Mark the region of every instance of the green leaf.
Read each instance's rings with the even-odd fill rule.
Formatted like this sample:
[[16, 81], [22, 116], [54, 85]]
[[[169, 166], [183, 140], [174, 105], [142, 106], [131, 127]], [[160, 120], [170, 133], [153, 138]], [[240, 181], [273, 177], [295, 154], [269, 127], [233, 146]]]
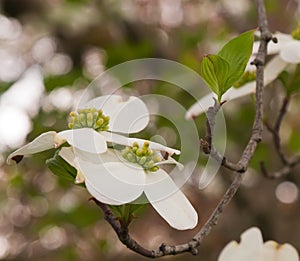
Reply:
[[75, 176], [76, 178], [77, 173], [76, 169], [66, 162], [63, 158], [58, 155], [59, 151], [60, 150], [57, 150], [52, 158], [48, 159], [46, 162], [46, 164], [48, 167], [53, 173], [54, 174], [61, 178], [67, 179], [68, 180], [74, 182]]
[[14, 83], [15, 82], [1, 82], [0, 80], [0, 95], [8, 90]]
[[285, 71], [281, 72], [281, 73], [278, 78], [281, 82], [285, 88], [288, 96], [292, 94], [294, 92], [300, 89], [300, 65], [297, 65], [294, 72], [292, 73]]
[[205, 57], [204, 57], [201, 63], [200, 73], [203, 78], [208, 85], [218, 96], [219, 100], [224, 92], [226, 91], [225, 84], [228, 78], [228, 74], [230, 71], [230, 66], [228, 62], [224, 59], [221, 57], [217, 55], [209, 55]]
[[300, 89], [300, 75], [297, 75], [293, 80], [293, 81], [290, 85], [287, 90], [287, 94], [290, 95], [294, 92]]
[[285, 70], [283, 71], [279, 74], [278, 78], [281, 82], [283, 86], [287, 89], [289, 84], [290, 78], [290, 74]]
[[250, 30], [234, 38], [230, 41], [219, 51], [218, 55], [220, 56], [230, 64], [230, 70], [228, 78], [226, 82], [224, 92], [231, 87], [234, 83], [240, 79], [244, 72], [248, 61], [251, 55], [253, 46], [254, 38], [254, 30]]

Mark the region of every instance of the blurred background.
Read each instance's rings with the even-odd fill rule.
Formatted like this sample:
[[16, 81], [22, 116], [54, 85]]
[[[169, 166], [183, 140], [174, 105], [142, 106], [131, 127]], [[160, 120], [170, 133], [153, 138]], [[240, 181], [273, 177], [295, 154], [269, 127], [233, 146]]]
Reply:
[[[90, 196], [85, 190], [52, 174], [45, 164], [45, 160], [53, 156], [54, 151], [47, 151], [25, 159], [17, 166], [8, 166], [5, 161], [8, 154], [45, 131], [66, 129], [68, 114], [90, 82], [108, 68], [131, 59], [152, 57], [170, 59], [181, 63], [198, 72], [201, 59], [205, 54], [214, 52], [234, 35], [258, 26], [254, 1], [246, 0], [96, 0], [0, 0], [0, 260], [116, 260], [147, 260], [128, 250], [119, 242], [112, 229], [103, 219], [101, 210], [88, 200]], [[263, 159], [271, 172], [281, 167], [273, 146], [271, 136], [265, 131], [264, 139], [253, 159], [242, 186], [214, 229], [200, 247], [198, 256], [194, 257], [189, 254], [167, 257], [172, 260], [197, 260], [214, 261], [225, 244], [231, 240], [238, 240], [241, 233], [250, 226], [258, 226], [262, 229], [265, 240], [272, 239], [280, 243], [289, 242], [300, 251], [300, 213], [299, 202], [300, 168], [295, 168], [291, 175], [275, 180], [266, 179], [260, 172], [259, 163]], [[143, 209], [131, 226], [132, 236], [143, 245], [149, 248], [156, 248], [163, 242], [170, 244], [184, 243], [194, 235], [205, 222], [229, 185], [234, 175], [223, 169], [206, 189], [200, 191], [197, 186], [197, 176], [206, 161], [206, 156], [201, 154], [198, 166], [194, 171], [191, 181], [182, 188], [199, 213], [199, 225], [193, 231], [177, 231], [169, 227], [150, 206]], [[253, 97], [249, 96], [230, 103], [224, 107], [228, 134], [226, 153], [231, 160], [236, 161], [248, 140], [254, 116]], [[291, 32], [298, 24], [300, 5], [298, 0], [266, 0], [266, 4], [271, 31]], [[299, 96], [295, 92], [281, 130], [282, 143], [288, 156], [300, 152]], [[149, 81], [139, 81], [124, 87], [124, 92], [135, 95], [151, 93], [166, 95], [179, 102], [187, 109], [196, 101], [180, 89], [161, 82]], [[143, 133], [144, 138], [160, 135], [172, 147], [180, 147], [180, 141], [175, 128], [165, 118], [156, 119]], [[271, 87], [266, 88], [266, 116], [271, 123], [275, 119], [284, 93], [279, 83], [275, 81]], [[196, 121], [200, 137], [204, 135], [205, 117], [201, 116]]]

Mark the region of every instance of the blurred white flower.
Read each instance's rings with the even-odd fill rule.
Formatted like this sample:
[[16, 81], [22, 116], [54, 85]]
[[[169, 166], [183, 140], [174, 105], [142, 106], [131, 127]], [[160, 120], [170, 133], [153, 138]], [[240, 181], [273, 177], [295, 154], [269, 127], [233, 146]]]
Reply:
[[[296, 39], [291, 35], [278, 32], [273, 35], [278, 39], [278, 43], [270, 42], [268, 46], [268, 55], [276, 55], [265, 65], [264, 80], [264, 86], [266, 86], [276, 79], [283, 70], [290, 64], [296, 64], [300, 63], [300, 41]], [[227, 90], [222, 97], [222, 102], [224, 101], [228, 102], [235, 99], [251, 94], [255, 93], [256, 87], [256, 82], [253, 80], [237, 88], [233, 87]], [[193, 105], [189, 109], [186, 114], [186, 118], [191, 119], [198, 116], [203, 113], [207, 111], [210, 106], [213, 106], [214, 102], [213, 98], [217, 98], [217, 95], [214, 93], [210, 93], [205, 96], [199, 100]], [[253, 46], [253, 50], [252, 55], [249, 61], [253, 61], [254, 58], [258, 51], [259, 46], [259, 42], [255, 42]], [[246, 71], [253, 71], [254, 66], [247, 65]], [[300, 33], [296, 29], [295, 33], [296, 32]]]
[[300, 30], [298, 29], [291, 34], [286, 34], [278, 32], [274, 34], [274, 38], [275, 36], [279, 42], [277, 43], [270, 42], [268, 46], [268, 54], [278, 54], [279, 57], [285, 62], [293, 64], [297, 64], [300, 63], [300, 40], [298, 40], [300, 36]]
[[299, 261], [299, 256], [297, 250], [291, 245], [286, 243], [281, 245], [274, 241], [268, 241], [264, 243], [261, 232], [258, 228], [252, 227], [245, 231], [241, 236], [241, 243], [234, 241], [229, 242], [221, 252], [218, 258], [218, 261]]

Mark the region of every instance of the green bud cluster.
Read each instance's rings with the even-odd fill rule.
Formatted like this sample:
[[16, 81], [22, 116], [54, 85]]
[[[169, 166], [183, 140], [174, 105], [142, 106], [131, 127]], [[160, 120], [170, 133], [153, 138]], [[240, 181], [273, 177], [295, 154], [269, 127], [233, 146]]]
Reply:
[[238, 88], [249, 82], [254, 81], [256, 78], [256, 71], [251, 72], [249, 71], [245, 71], [244, 73], [238, 81], [233, 84], [234, 87], [237, 88]]
[[104, 115], [102, 110], [97, 110], [94, 108], [87, 108], [85, 109], [79, 109], [78, 108], [77, 113], [73, 112], [70, 113], [70, 121], [68, 125], [69, 129], [88, 128], [92, 128], [96, 130], [97, 131], [104, 131], [108, 129], [109, 119], [109, 117]]
[[291, 34], [294, 39], [299, 40], [300, 40], [300, 25], [298, 28], [293, 31], [292, 32]]
[[146, 170], [151, 171], [156, 171], [160, 168], [159, 167], [154, 165], [159, 162], [160, 162], [162, 158], [154, 151], [150, 149], [149, 148], [150, 142], [146, 141], [140, 149], [139, 144], [135, 142], [132, 147], [126, 147], [122, 152], [122, 156], [127, 160], [130, 162], [139, 164], [141, 166]]

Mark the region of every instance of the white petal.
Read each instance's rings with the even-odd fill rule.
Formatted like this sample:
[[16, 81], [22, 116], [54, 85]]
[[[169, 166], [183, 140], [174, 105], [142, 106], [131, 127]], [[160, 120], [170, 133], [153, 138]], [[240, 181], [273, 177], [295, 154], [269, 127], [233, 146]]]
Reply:
[[237, 260], [235, 257], [239, 244], [235, 241], [231, 241], [224, 247], [220, 254], [218, 258], [218, 261], [240, 261], [242, 260]]
[[168, 157], [168, 159], [167, 160], [163, 160], [153, 165], [159, 166], [162, 165], [171, 164], [175, 164], [179, 169], [180, 170], [184, 169], [184, 165], [177, 161], [173, 158], [172, 157]]
[[260, 42], [258, 41], [256, 41], [253, 43], [252, 54], [254, 56], [258, 53]]
[[[92, 182], [90, 182], [87, 178], [87, 181], [84, 177], [85, 184], [87, 189], [92, 196], [101, 202], [104, 203], [112, 205], [119, 205], [123, 204], [122, 202], [114, 200], [110, 198], [106, 197], [102, 194], [96, 189]], [[64, 147], [60, 150], [59, 154], [63, 159], [78, 170], [79, 168], [77, 163], [76, 162], [75, 153], [74, 155], [73, 148], [71, 147]], [[102, 153], [101, 155], [108, 154], [106, 153]], [[85, 155], [84, 152], [83, 155]]]
[[[149, 142], [149, 141], [143, 139], [133, 138], [129, 138], [118, 134], [107, 132], [102, 132], [101, 134], [105, 137], [108, 142], [112, 142], [113, 143], [122, 145], [127, 146], [132, 146], [134, 142], [138, 143], [138, 144], [141, 148], [146, 141]], [[175, 154], [178, 155], [180, 154], [180, 151], [163, 145], [155, 142], [150, 141], [149, 149], [160, 151], [164, 151], [171, 155]]]
[[277, 242], [271, 241], [269, 241], [264, 244], [263, 248], [264, 254], [264, 258], [265, 260], [276, 261], [287, 261], [285, 260], [292, 261], [299, 261], [299, 256], [297, 251], [292, 245], [288, 244], [279, 245]]
[[214, 105], [214, 99], [212, 98], [217, 98], [217, 95], [214, 93], [209, 93], [199, 100], [194, 104], [190, 107], [185, 116], [186, 119], [191, 119], [198, 116], [206, 111], [207, 111], [208, 108]]
[[91, 108], [102, 109], [103, 113], [107, 116], [112, 117], [112, 116], [114, 113], [119, 104], [122, 103], [122, 97], [118, 95], [104, 95], [106, 96], [101, 96], [93, 99], [87, 102], [84, 106], [86, 108]]
[[251, 261], [255, 260], [256, 261], [263, 261], [263, 241], [261, 233], [259, 229], [255, 227], [252, 227], [244, 232], [241, 236], [241, 241], [239, 245], [234, 241], [229, 243], [220, 254], [218, 261]]
[[62, 158], [75, 168], [79, 170], [77, 159], [79, 158], [85, 161], [95, 164], [103, 164], [107, 162], [119, 162], [123, 160], [125, 163], [125, 161], [122, 156], [118, 151], [112, 149], [108, 149], [105, 153], [97, 154], [87, 152], [71, 147], [64, 147], [60, 150], [59, 154]]
[[248, 261], [256, 260], [259, 261], [263, 261], [263, 239], [261, 233], [259, 229], [255, 227], [252, 227], [242, 233], [241, 238], [241, 242], [239, 246], [240, 249], [238, 255], [239, 260]]
[[89, 180], [85, 180], [85, 184], [88, 191], [91, 195], [99, 201], [106, 204], [113, 205], [122, 205], [123, 203], [124, 202], [117, 201], [105, 196], [99, 192], [99, 191]]
[[293, 64], [297, 64], [300, 63], [300, 41], [297, 41], [295, 40], [285, 45], [284, 48], [281, 49], [280, 53], [280, 57], [285, 61]]
[[98, 193], [111, 200], [115, 202], [119, 202], [119, 204], [123, 204], [131, 202], [138, 198], [142, 193], [144, 188], [145, 178], [145, 172], [140, 166], [131, 164], [126, 165], [122, 162], [110, 162], [102, 164], [94, 164], [83, 160], [78, 157], [78, 164], [81, 171], [84, 174], [86, 182], [90, 186]]
[[75, 162], [75, 155], [73, 151], [72, 147], [63, 147], [59, 152], [59, 156], [61, 157], [68, 163], [72, 166], [76, 168], [77, 168], [77, 166]]
[[284, 244], [279, 247], [277, 255], [277, 261], [287, 261], [285, 260], [292, 261], [299, 261], [299, 255], [297, 251], [292, 245], [288, 244]]
[[265, 87], [267, 85], [276, 79], [281, 72], [285, 69], [288, 64], [286, 61], [282, 60], [282, 58], [281, 57], [277, 55], [266, 64], [264, 74], [264, 83]]
[[95, 107], [98, 109], [102, 109], [104, 114], [110, 117], [109, 129], [115, 132], [126, 133], [135, 133], [140, 131], [146, 127], [149, 122], [149, 112], [144, 102], [140, 99], [136, 97], [131, 96], [127, 101], [123, 101], [121, 96], [115, 95], [111, 95], [107, 96], [102, 96], [94, 99], [87, 103], [84, 107]]
[[57, 136], [61, 139], [67, 141], [68, 143], [76, 148], [80, 149], [80, 150], [92, 153], [102, 153], [106, 151], [107, 150], [107, 146], [105, 138], [99, 133], [94, 130], [95, 129], [87, 128], [81, 128], [79, 129], [75, 129], [63, 131], [58, 133]]
[[[277, 78], [280, 73], [285, 69], [288, 64], [288, 63], [282, 60], [279, 56], [276, 56], [267, 63], [265, 68], [264, 83], [265, 87], [267, 85]], [[231, 87], [228, 91], [226, 91], [222, 98], [223, 101], [228, 101], [242, 97], [256, 92], [256, 83], [257, 82], [253, 81], [245, 84], [245, 85], [238, 88]]]
[[225, 92], [222, 98], [222, 101], [228, 101], [242, 97], [248, 95], [252, 93], [255, 93], [256, 84], [255, 81], [251, 81], [253, 82], [249, 82], [242, 86], [238, 88], [236, 88], [232, 87]]
[[262, 235], [260, 231], [257, 227], [252, 227], [246, 230], [246, 231], [242, 233], [241, 238], [241, 244], [251, 245], [255, 247], [259, 247], [263, 245], [263, 240]]
[[[194, 117], [196, 117], [205, 112], [209, 109], [208, 108], [214, 105], [214, 99], [212, 98], [217, 98], [216, 94], [212, 93], [209, 93], [209, 94], [205, 96], [192, 106], [185, 115], [186, 119], [191, 119]], [[253, 81], [248, 83], [241, 87], [237, 88], [232, 87], [225, 92], [222, 98], [222, 101], [227, 101], [227, 102], [231, 100], [236, 99], [255, 92], [255, 82]]]
[[265, 243], [263, 247], [263, 252], [264, 260], [277, 261], [275, 258], [277, 254], [278, 243], [274, 241], [269, 241]]
[[174, 228], [179, 230], [192, 229], [197, 225], [198, 217], [197, 213], [189, 201], [172, 180], [167, 173], [160, 169], [155, 172], [147, 172], [146, 177], [146, 184], [144, 192], [146, 196], [152, 205], [159, 214]]
[[56, 135], [56, 131], [50, 131], [40, 135], [31, 142], [27, 144], [10, 154], [7, 159], [7, 163], [11, 165], [11, 160], [15, 160], [17, 162], [21, 161], [19, 160], [21, 159], [13, 159], [14, 157], [19, 156], [29, 155], [32, 154], [47, 150], [53, 148], [54, 148], [54, 140]]
[[256, 54], [251, 53], [253, 54], [251, 55], [245, 69], [245, 71], [254, 72], [256, 70], [256, 66], [252, 64], [252, 63], [256, 57]]
[[68, 163], [75, 168], [76, 168], [77, 172], [76, 178], [75, 179], [75, 183], [78, 184], [83, 183], [85, 180], [84, 175], [80, 172], [73, 149], [72, 147], [63, 147], [59, 152], [59, 156], [60, 156]]
[[135, 133], [140, 131], [144, 129], [148, 125], [150, 118], [148, 109], [142, 100], [136, 97], [131, 96], [126, 102], [120, 103], [119, 108], [116, 107], [115, 113], [110, 120], [109, 126], [109, 130], [116, 132], [125, 133]]
[[289, 34], [285, 34], [278, 32], [273, 35], [273, 36], [277, 38], [278, 42], [279, 43], [275, 43], [272, 41], [270, 41], [268, 45], [268, 55], [273, 54], [279, 53], [282, 48], [284, 48], [285, 45], [292, 41], [294, 41], [293, 37]]
[[75, 149], [74, 152], [76, 157], [78, 157], [86, 161], [96, 164], [102, 164], [106, 162], [119, 162], [123, 159], [119, 152], [115, 150], [111, 149], [109, 149], [104, 153], [98, 154], [86, 152], [78, 149]]

